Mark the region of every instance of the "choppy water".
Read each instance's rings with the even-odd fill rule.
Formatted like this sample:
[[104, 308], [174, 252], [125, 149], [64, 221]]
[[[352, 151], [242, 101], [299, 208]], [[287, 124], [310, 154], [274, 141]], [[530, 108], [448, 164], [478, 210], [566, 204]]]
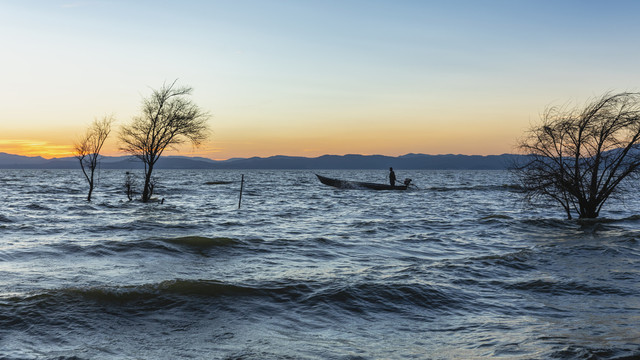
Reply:
[[[158, 171], [157, 195], [165, 198], [164, 204], [128, 202], [123, 189], [124, 171], [102, 171], [93, 202], [84, 202], [86, 187], [79, 171], [0, 170], [0, 358], [161, 359], [195, 358], [218, 359], [435, 359], [493, 357], [535, 359], [609, 359], [640, 356], [640, 202], [629, 200], [610, 203], [599, 222], [564, 221], [562, 211], [554, 207], [530, 208], [520, 202], [521, 196], [503, 171], [397, 171], [399, 178], [411, 177], [421, 189], [401, 192], [332, 189], [319, 183], [311, 171], [243, 171], [246, 179], [242, 208], [237, 210], [240, 171]], [[384, 182], [385, 171], [321, 171], [325, 175], [347, 179]], [[231, 181], [235, 183], [207, 185], [211, 181]]]

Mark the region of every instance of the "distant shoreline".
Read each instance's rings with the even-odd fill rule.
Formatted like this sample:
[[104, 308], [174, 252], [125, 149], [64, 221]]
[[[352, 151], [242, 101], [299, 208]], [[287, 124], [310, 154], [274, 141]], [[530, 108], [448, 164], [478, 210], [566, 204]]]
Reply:
[[[219, 161], [200, 157], [176, 156], [163, 156], [156, 165], [157, 169], [303, 169], [387, 169], [391, 167], [402, 170], [504, 170], [523, 156], [511, 154], [493, 155], [448, 155], [406, 154], [398, 157], [379, 155], [325, 155], [317, 157], [279, 156], [264, 157], [240, 158]], [[79, 169], [78, 160], [72, 157], [47, 159], [40, 157], [32, 157], [0, 153], [0, 169]], [[110, 157], [105, 155], [100, 162], [100, 169], [136, 169], [142, 167], [142, 163], [136, 159], [129, 156]]]

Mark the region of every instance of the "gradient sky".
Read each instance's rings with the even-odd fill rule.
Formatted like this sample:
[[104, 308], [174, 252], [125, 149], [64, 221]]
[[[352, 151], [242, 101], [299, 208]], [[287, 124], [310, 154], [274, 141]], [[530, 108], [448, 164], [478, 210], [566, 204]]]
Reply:
[[[71, 155], [72, 145], [94, 118], [114, 113], [119, 125], [127, 122], [139, 112], [141, 99], [164, 83], [179, 79], [179, 84], [194, 87], [193, 101], [211, 113], [212, 140], [199, 149], [183, 148], [179, 154], [204, 156], [216, 159], [283, 154], [309, 156], [352, 153], [398, 155], [409, 153], [499, 154], [514, 151], [514, 143], [547, 106], [572, 102], [580, 104], [607, 91], [640, 91], [640, 2], [571, 0], [446, 1], [354, 0], [112, 1], [0, 0], [0, 73], [0, 152], [50, 157]], [[115, 130], [105, 153], [119, 155]]]

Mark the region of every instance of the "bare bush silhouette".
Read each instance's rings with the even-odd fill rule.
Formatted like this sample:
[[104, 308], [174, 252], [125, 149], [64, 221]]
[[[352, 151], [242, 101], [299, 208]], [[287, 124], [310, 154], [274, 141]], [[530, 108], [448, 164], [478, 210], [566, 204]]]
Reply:
[[133, 197], [135, 193], [135, 181], [130, 172], [128, 170], [125, 174], [125, 181], [124, 186], [128, 200], [131, 201], [133, 200]]
[[547, 108], [541, 117], [541, 122], [533, 126], [519, 144], [520, 151], [527, 156], [525, 161], [514, 168], [525, 191], [527, 199], [547, 198], [555, 200], [564, 208], [568, 219], [572, 219], [572, 213], [576, 213], [579, 218], [594, 218], [598, 217], [603, 205], [613, 195], [623, 190], [623, 181], [633, 175], [637, 175], [640, 168], [640, 93], [625, 92], [616, 94], [608, 93], [586, 104], [583, 108], [557, 107]]

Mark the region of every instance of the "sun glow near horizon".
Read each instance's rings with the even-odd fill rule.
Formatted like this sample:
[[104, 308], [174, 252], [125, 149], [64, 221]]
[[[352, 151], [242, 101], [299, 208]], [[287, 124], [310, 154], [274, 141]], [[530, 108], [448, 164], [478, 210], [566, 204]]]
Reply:
[[[443, 137], [443, 132], [417, 131], [413, 134], [406, 134], [400, 131], [362, 131], [358, 136], [348, 132], [337, 134], [325, 134], [290, 136], [272, 133], [249, 133], [241, 131], [217, 134], [197, 148], [188, 143], [183, 144], [175, 149], [167, 149], [163, 155], [197, 156], [218, 160], [225, 160], [231, 158], [266, 157], [278, 155], [312, 157], [327, 155], [340, 155], [353, 154], [398, 156], [410, 153], [441, 154], [489, 155], [513, 152], [513, 142], [509, 133], [478, 136], [478, 132], [472, 131]], [[80, 136], [68, 136], [58, 140], [43, 140], [35, 138], [11, 139], [0, 140], [0, 152], [26, 156], [40, 156], [48, 159], [74, 156], [74, 140]], [[114, 129], [101, 154], [108, 156], [122, 156], [127, 154], [120, 150], [117, 135], [117, 129]], [[478, 140], [480, 136], [484, 140], [481, 145]]]
[[17, 155], [33, 157], [40, 156], [48, 159], [58, 157], [72, 156], [72, 145], [60, 145], [52, 144], [46, 141], [33, 139], [0, 139], [0, 152]]

